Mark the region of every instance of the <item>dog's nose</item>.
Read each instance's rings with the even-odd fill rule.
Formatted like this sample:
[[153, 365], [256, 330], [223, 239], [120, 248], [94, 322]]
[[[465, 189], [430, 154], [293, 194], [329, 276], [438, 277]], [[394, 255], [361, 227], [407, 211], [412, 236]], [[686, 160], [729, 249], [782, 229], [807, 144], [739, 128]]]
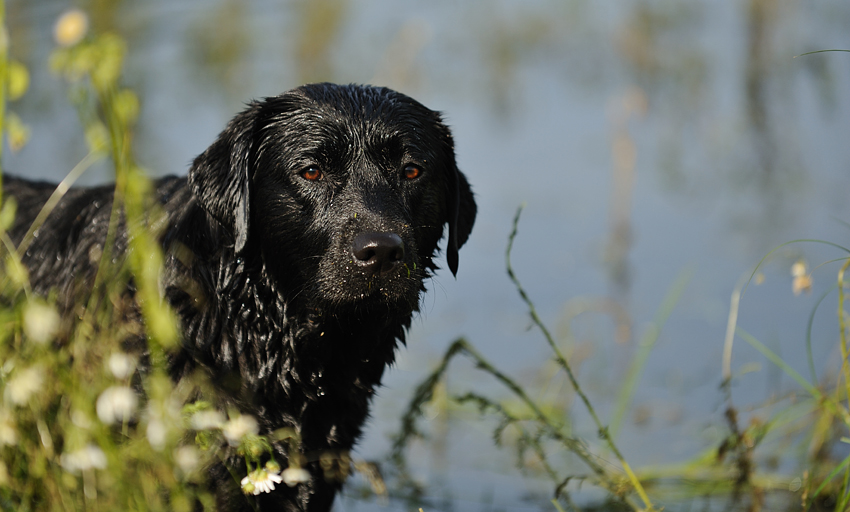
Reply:
[[405, 258], [404, 245], [402, 239], [394, 233], [365, 232], [356, 236], [353, 243], [352, 251], [357, 262], [367, 273], [376, 274], [384, 274], [393, 270]]

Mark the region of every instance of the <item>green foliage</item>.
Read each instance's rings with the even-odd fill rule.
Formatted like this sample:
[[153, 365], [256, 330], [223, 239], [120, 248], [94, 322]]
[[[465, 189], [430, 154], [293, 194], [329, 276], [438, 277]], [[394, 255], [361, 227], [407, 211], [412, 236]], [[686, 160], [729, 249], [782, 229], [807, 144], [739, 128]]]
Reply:
[[[422, 415], [423, 406], [433, 397], [435, 389], [446, 373], [450, 361], [458, 355], [465, 355], [475, 363], [476, 368], [493, 377], [518, 400], [520, 407], [516, 407], [509, 401], [500, 401], [474, 393], [452, 397], [459, 404], [475, 404], [480, 412], [495, 416], [499, 420], [492, 437], [497, 445], [505, 445], [508, 430], [512, 430], [518, 468], [527, 469], [536, 465], [554, 484], [554, 500], [560, 499], [574, 509], [566, 486], [572, 481], [588, 482], [605, 490], [621, 503], [633, 510], [656, 510], [639, 480], [623, 457], [608, 429], [599, 418], [589, 399], [582, 389], [566, 357], [537, 313], [533, 303], [521, 285], [511, 265], [510, 256], [522, 208], [516, 214], [506, 253], [506, 262], [508, 274], [528, 308], [533, 322], [542, 332], [560, 370], [564, 372], [597, 428], [601, 449], [594, 449], [587, 440], [577, 437], [571, 431], [566, 411], [554, 409], [537, 400], [516, 380], [498, 369], [464, 339], [456, 340], [449, 348], [437, 368], [418, 386], [402, 420], [401, 428], [393, 444], [392, 459], [400, 469], [403, 483], [410, 485], [410, 479], [405, 470], [404, 450], [414, 437], [423, 435], [415, 423]], [[571, 453], [579, 459], [591, 473], [581, 474], [560, 470], [550, 460], [564, 452]], [[613, 454], [621, 468], [615, 468], [606, 462], [607, 453]], [[529, 463], [529, 455], [533, 456], [533, 462]]]
[[[229, 450], [244, 457], [247, 467], [228, 468], [247, 495], [264, 492], [283, 481], [291, 485], [310, 477], [301, 469], [300, 440], [294, 432], [283, 430], [271, 437], [259, 436], [256, 419], [236, 412], [216, 410], [213, 386], [200, 374], [174, 383], [167, 375], [167, 354], [180, 343], [177, 316], [160, 297], [159, 284], [164, 258], [158, 241], [164, 217], [152, 195], [152, 186], [132, 155], [132, 134], [140, 103], [135, 93], [119, 84], [127, 45], [115, 34], [88, 35], [85, 14], [71, 10], [57, 22], [57, 47], [50, 60], [51, 69], [68, 83], [70, 101], [77, 108], [90, 152], [58, 186], [17, 248], [6, 232], [15, 220], [15, 199], [4, 198], [0, 210], [0, 510], [183, 510], [214, 509], [214, 498], [207, 489], [205, 468], [220, 461]], [[79, 281], [74, 297], [39, 297], [31, 291], [27, 269], [20, 261], [36, 232], [74, 181], [97, 159], [111, 159], [116, 184], [106, 243], [89, 257], [99, 262], [94, 282]], [[9, 61], [5, 47], [0, 55], [0, 106], [22, 96], [30, 76], [21, 63]], [[5, 128], [13, 150], [25, 139], [23, 124], [13, 113], [5, 113]], [[290, 467], [282, 470], [271, 450], [273, 442], [288, 442]], [[126, 254], [112, 253], [120, 223], [127, 227], [130, 247]], [[127, 292], [129, 279], [133, 279], [133, 293]]]
[[[572, 432], [571, 405], [553, 405], [543, 394], [499, 370], [465, 338], [454, 341], [437, 366], [416, 389], [404, 415], [390, 456], [399, 470], [399, 485], [415, 498], [424, 492], [407, 472], [406, 449], [414, 439], [426, 436], [418, 422], [444, 383], [450, 362], [460, 355], [469, 358], [478, 370], [498, 381], [510, 394], [504, 399], [467, 391], [448, 397], [457, 406], [473, 406], [479, 414], [496, 420], [493, 436], [494, 445], [514, 450], [517, 467], [524, 473], [549, 479], [553, 485], [552, 504], [556, 510], [579, 510], [572, 496], [586, 483], [602, 488], [609, 496], [601, 510], [657, 510], [660, 502], [667, 509], [699, 499], [723, 503], [727, 510], [762, 510], [771, 503], [797, 503], [787, 510], [846, 510], [850, 503], [850, 456], [836, 461], [832, 455], [835, 444], [850, 443], [850, 411], [848, 405], [850, 378], [847, 313], [844, 304], [844, 273], [850, 265], [850, 258], [843, 257], [837, 285], [840, 335], [839, 346], [842, 359], [838, 382], [818, 384], [812, 364], [812, 382], [806, 380], [771, 350], [736, 325], [742, 282], [733, 295], [726, 349], [731, 359], [731, 342], [735, 333], [793, 379], [808, 398], [793, 394], [778, 403], [763, 406], [770, 415], [766, 421], [753, 418], [743, 427], [731, 398], [729, 361], [724, 361], [724, 388], [728, 394], [724, 428], [728, 433], [718, 445], [683, 463], [632, 470], [613, 441], [651, 350], [663, 326], [681, 296], [692, 272], [683, 272], [671, 288], [644, 336], [622, 385], [611, 421], [603, 424], [574, 375], [570, 363], [541, 319], [510, 264], [510, 252], [518, 228], [519, 208], [509, 240], [506, 259], [508, 274], [528, 308], [533, 323], [542, 332], [558, 369], [564, 373], [597, 429], [598, 439], [585, 439]], [[774, 474], [759, 461], [780, 457], [790, 443], [804, 443], [804, 457], [798, 474]], [[586, 469], [562, 462], [569, 453]], [[757, 450], [765, 452], [770, 445], [779, 453], [758, 457]], [[806, 341], [811, 361], [811, 320]], [[848, 249], [832, 243], [816, 241], [849, 253]], [[810, 284], [810, 275], [797, 276]], [[619, 467], [609, 461], [611, 454], [619, 463]]]

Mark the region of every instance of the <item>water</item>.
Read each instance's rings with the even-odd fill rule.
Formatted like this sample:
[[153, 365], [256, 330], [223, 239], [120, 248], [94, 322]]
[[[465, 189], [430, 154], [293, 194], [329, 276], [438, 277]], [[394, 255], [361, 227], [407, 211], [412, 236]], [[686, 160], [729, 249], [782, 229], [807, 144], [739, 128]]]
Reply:
[[[694, 273], [648, 360], [618, 441], [632, 466], [680, 461], [718, 444], [724, 434], [721, 359], [731, 293], [769, 250], [792, 239], [811, 238], [845, 244], [849, 230], [850, 150], [850, 53], [829, 53], [792, 58], [809, 50], [850, 47], [850, 6], [840, 0], [794, 3], [767, 0], [614, 2], [564, 1], [437, 2], [328, 0], [307, 3], [158, 1], [107, 6], [94, 24], [118, 30], [130, 40], [127, 83], [141, 93], [143, 109], [137, 136], [138, 157], [154, 175], [182, 173], [247, 99], [276, 94], [306, 81], [368, 82], [394, 87], [445, 113], [455, 135], [459, 163], [475, 190], [480, 211], [472, 237], [461, 251], [458, 279], [444, 271], [430, 283], [421, 315], [375, 403], [373, 418], [357, 455], [364, 458], [382, 458], [414, 386], [435, 365], [450, 342], [462, 334], [499, 367], [529, 385], [543, 367], [549, 352], [505, 272], [504, 253], [516, 208], [525, 203], [513, 254], [513, 267], [549, 327], [563, 335], [565, 310], [587, 308], [572, 324], [573, 341], [564, 341], [581, 380], [603, 419], [613, 414], [615, 396], [640, 339], [673, 282], [683, 272]], [[438, 413], [430, 423], [436, 442], [413, 449], [416, 473], [429, 482], [438, 507], [459, 510], [539, 510], [551, 488], [512, 469], [511, 454], [491, 447], [489, 425], [468, 410]], [[6, 162], [11, 171], [57, 181], [81, 158], [84, 145], [60, 83], [45, 71], [50, 27], [65, 3], [14, 1], [8, 6], [15, 54], [31, 67], [33, 89], [14, 109], [32, 126], [32, 143]], [[793, 295], [789, 267], [801, 257], [812, 266], [843, 256], [836, 248], [810, 243], [784, 246], [763, 267], [764, 283], [747, 287], [737, 323], [808, 376], [805, 342], [807, 320], [817, 299], [836, 282], [837, 262], [815, 270], [812, 294]], [[794, 383], [738, 338], [733, 351], [733, 397], [738, 406], [754, 405], [795, 389]], [[819, 376], [837, 367], [834, 295], [814, 317], [813, 354]], [[507, 394], [490, 378], [460, 360], [449, 374], [449, 389], [460, 394], [471, 387], [496, 398]], [[594, 305], [616, 305], [630, 330], [627, 341], [618, 342], [614, 319]], [[593, 427], [578, 403], [572, 410], [579, 431], [593, 439]], [[90, 170], [84, 183], [108, 181], [108, 168]], [[371, 508], [348, 497], [339, 502], [340, 511]]]

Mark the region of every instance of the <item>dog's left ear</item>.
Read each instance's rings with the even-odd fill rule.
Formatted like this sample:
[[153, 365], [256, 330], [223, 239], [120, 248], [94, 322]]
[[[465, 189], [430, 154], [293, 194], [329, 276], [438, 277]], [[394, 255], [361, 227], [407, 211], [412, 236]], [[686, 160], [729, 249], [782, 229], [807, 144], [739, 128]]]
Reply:
[[461, 171], [457, 168], [454, 150], [454, 143], [451, 131], [443, 121], [439, 112], [431, 112], [435, 117], [435, 125], [442, 139], [442, 157], [450, 163], [447, 170], [447, 195], [446, 200], [448, 217], [446, 221], [448, 225], [449, 232], [446, 255], [449, 268], [454, 276], [456, 276], [458, 267], [458, 250], [467, 240], [471, 232], [477, 212], [477, 207], [469, 183]]
[[452, 274], [456, 276], [458, 267], [458, 250], [467, 240], [471, 232], [477, 212], [477, 207], [469, 184], [465, 176], [459, 171], [455, 165], [452, 174], [449, 179], [448, 209], [449, 221], [448, 219], [449, 231], [447, 254], [447, 261]]
[[200, 206], [211, 216], [233, 234], [235, 253], [240, 253], [247, 243], [249, 228], [250, 183], [251, 179], [254, 137], [259, 115], [260, 105], [255, 102], [231, 120], [225, 129], [211, 146], [194, 160], [188, 178], [194, 194]]

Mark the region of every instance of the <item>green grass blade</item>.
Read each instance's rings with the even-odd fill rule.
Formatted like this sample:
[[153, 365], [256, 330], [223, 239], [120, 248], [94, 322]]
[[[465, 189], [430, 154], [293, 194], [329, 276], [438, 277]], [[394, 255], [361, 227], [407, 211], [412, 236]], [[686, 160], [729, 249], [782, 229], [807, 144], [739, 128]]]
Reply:
[[609, 425], [610, 434], [615, 440], [633, 396], [649, 355], [657, 341], [662, 329], [691, 279], [694, 273], [693, 266], [682, 270], [668, 291], [651, 324], [644, 333], [640, 340], [637, 352], [630, 366], [619, 393], [616, 408]]
[[831, 471], [809, 499], [809, 505], [815, 499], [830, 481], [834, 478], [843, 470], [850, 464], [850, 456], [848, 456], [835, 468]]
[[789, 376], [814, 397], [818, 399], [824, 398], [823, 394], [776, 354], [750, 334], [738, 326], [737, 333], [741, 338], [760, 352], [769, 360], [785, 372]]
[[506, 262], [507, 272], [517, 291], [527, 306], [533, 322], [541, 331], [554, 354], [556, 362], [565, 372], [573, 388], [585, 407], [597, 427], [600, 438], [607, 444], [608, 448], [616, 457], [629, 477], [630, 481], [636, 492], [644, 502], [646, 510], [655, 510], [641, 483], [631, 471], [625, 459], [611, 436], [607, 426], [603, 425], [590, 401], [579, 384], [566, 358], [555, 342], [549, 331], [537, 313], [535, 306], [521, 284], [513, 269], [511, 262], [511, 253], [514, 241], [518, 231], [518, 223], [524, 206], [519, 206], [514, 218], [512, 230], [509, 236], [506, 252]]
[[830, 293], [836, 289], [838, 285], [836, 283], [820, 296], [810, 314], [807, 325], [806, 334], [806, 347], [809, 369], [811, 376], [811, 380], [812, 384], [816, 385], [818, 381], [812, 353], [812, 343], [811, 339], [814, 317], [821, 303]]
[[842, 418], [844, 422], [850, 424], [850, 416], [846, 410], [810, 383], [776, 354], [760, 342], [753, 336], [739, 327], [736, 332], [741, 338], [760, 352], [769, 360], [781, 369], [789, 376], [793, 379], [815, 399], [822, 403], [834, 413]]
[[837, 222], [842, 225], [846, 228], [850, 229], [850, 223], [847, 222], [839, 218], [833, 216], [829, 217], [834, 221]]
[[826, 49], [822, 50], [819, 50], [807, 52], [793, 57], [794, 58], [809, 55], [828, 52], [850, 52], [850, 50], [844, 49]]

